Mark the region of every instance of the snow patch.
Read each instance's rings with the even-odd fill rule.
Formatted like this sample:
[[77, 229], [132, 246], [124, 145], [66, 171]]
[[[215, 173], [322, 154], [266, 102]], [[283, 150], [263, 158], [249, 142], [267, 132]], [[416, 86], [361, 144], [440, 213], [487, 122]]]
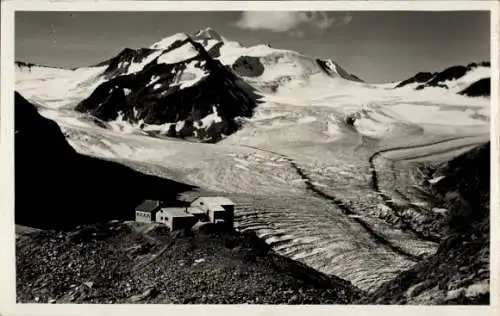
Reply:
[[[124, 119], [124, 116], [122, 112], [120, 112], [115, 120], [111, 121], [108, 122], [109, 127], [114, 131], [126, 134], [144, 134], [144, 132], [140, 128], [143, 123], [143, 120], [141, 120], [136, 123], [132, 123]], [[134, 110], [134, 115], [137, 115], [135, 111], [135, 107]]]
[[153, 75], [148, 84], [146, 85], [148, 86], [157, 81], [160, 77], [156, 75]]
[[190, 43], [186, 43], [180, 47], [170, 51], [164, 52], [158, 57], [158, 63], [171, 64], [175, 64], [195, 57], [199, 55], [198, 50]]
[[180, 89], [191, 87], [209, 75], [209, 73], [203, 69], [196, 67], [197, 62], [196, 61], [192, 61], [186, 65], [186, 69], [181, 73], [177, 80], [177, 84], [178, 82]]
[[440, 176], [429, 180], [428, 182], [431, 184], [435, 184], [437, 183], [445, 177], [446, 176]]
[[222, 118], [218, 115], [216, 106], [213, 106], [212, 109], [213, 109], [213, 113], [210, 114], [201, 119], [201, 128], [206, 128], [212, 125], [212, 124], [222, 122]]
[[150, 124], [152, 125], [146, 124], [144, 125], [143, 130], [149, 132], [157, 132], [161, 134], [165, 134], [169, 131], [170, 127], [173, 123], [163, 123], [165, 124], [156, 125]]
[[179, 121], [175, 124], [175, 128], [176, 132], [180, 132], [183, 129], [185, 125], [185, 121]]
[[130, 64], [130, 65], [128, 69], [127, 74], [132, 74], [141, 71], [144, 67], [150, 63], [159, 56], [162, 52], [160, 51], [154, 51], [146, 57], [140, 62]]

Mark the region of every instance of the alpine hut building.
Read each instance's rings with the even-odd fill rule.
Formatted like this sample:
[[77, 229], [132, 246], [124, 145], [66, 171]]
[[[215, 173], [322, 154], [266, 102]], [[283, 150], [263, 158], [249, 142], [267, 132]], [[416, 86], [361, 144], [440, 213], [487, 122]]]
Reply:
[[234, 203], [230, 200], [224, 197], [200, 197], [191, 202], [191, 206], [177, 207], [165, 207], [163, 202], [151, 200], [146, 200], [136, 207], [135, 211], [136, 221], [146, 223], [161, 223], [169, 227], [170, 231], [185, 229], [189, 229], [198, 222], [220, 223], [233, 228], [234, 224]]

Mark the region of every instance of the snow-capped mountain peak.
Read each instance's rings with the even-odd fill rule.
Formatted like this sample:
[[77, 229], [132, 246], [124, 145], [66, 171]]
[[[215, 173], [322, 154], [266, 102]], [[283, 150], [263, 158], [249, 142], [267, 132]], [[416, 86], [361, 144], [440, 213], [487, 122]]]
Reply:
[[229, 40], [210, 27], [206, 27], [189, 35], [185, 33], [178, 33], [160, 40], [149, 47], [154, 50], [163, 50], [158, 59], [158, 63], [173, 63], [189, 59], [196, 56], [196, 50], [205, 50], [208, 55], [231, 69], [250, 83], [256, 88], [268, 91], [273, 91], [294, 82], [303, 85], [309, 85], [311, 80], [330, 81], [336, 78], [357, 83], [362, 80], [346, 71], [332, 59], [322, 60], [293, 51], [284, 49], [277, 49], [268, 44], [261, 44], [247, 47], [237, 42]]
[[197, 40], [204, 39], [210, 39], [223, 42], [227, 41], [226, 39], [213, 29], [209, 27], [206, 27], [206, 28], [198, 30], [198, 31], [194, 33], [193, 38]]
[[197, 31], [192, 34], [188, 34], [183, 32], [174, 34], [170, 36], [164, 38], [156, 42], [150, 46], [150, 49], [165, 50], [171, 48], [174, 44], [185, 41], [190, 40], [195, 41], [201, 43], [205, 47], [207, 47], [209, 41], [216, 42], [226, 42], [227, 40], [217, 32], [210, 27], [206, 27]]

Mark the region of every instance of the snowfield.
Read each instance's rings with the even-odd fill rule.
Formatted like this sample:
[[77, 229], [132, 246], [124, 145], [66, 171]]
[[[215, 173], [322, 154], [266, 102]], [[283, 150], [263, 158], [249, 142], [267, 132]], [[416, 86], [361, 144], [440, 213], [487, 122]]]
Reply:
[[196, 67], [197, 61], [192, 61], [186, 65], [186, 69], [181, 72], [177, 78], [176, 84], [179, 84], [180, 90], [185, 88], [190, 87], [197, 83], [209, 75], [209, 73], [198, 67]]
[[38, 66], [30, 67], [16, 67], [16, 73], [15, 77], [16, 83], [16, 90], [23, 94], [26, 98], [34, 103], [40, 103], [53, 108], [66, 107], [74, 107], [80, 101], [86, 97], [100, 84], [105, 81], [101, 76], [107, 66], [99, 67], [86, 67], [73, 70]]
[[[421, 239], [410, 231], [402, 231], [364, 211], [380, 205], [380, 199], [370, 186], [370, 168], [367, 158], [381, 148], [416, 145], [421, 147], [392, 152], [376, 161], [382, 172], [391, 172], [386, 160], [419, 161], [444, 159], [443, 153], [457, 154], [463, 149], [489, 140], [490, 98], [473, 98], [457, 95], [454, 91], [462, 89], [464, 84], [486, 75], [486, 70], [479, 68], [457, 81], [446, 84], [455, 88], [448, 90], [440, 88], [418, 91], [407, 88], [392, 90], [393, 84], [373, 85], [325, 75], [312, 61], [299, 54], [273, 49], [264, 45], [247, 48], [224, 39], [220, 60], [229, 65], [240, 56], [257, 56], [265, 68], [261, 76], [246, 79], [257, 86], [287, 75], [292, 79], [274, 92], [261, 91], [264, 101], [240, 131], [215, 144], [192, 143], [176, 139], [149, 137], [145, 131], [167, 131], [171, 124], [151, 125], [131, 124], [120, 119], [103, 124], [109, 128], [99, 127], [86, 116], [71, 110], [78, 99], [86, 97], [96, 85], [103, 68], [84, 68], [74, 71], [45, 68], [19, 69], [16, 75], [16, 89], [27, 98], [41, 106], [40, 113], [58, 123], [72, 146], [80, 153], [118, 161], [141, 171], [197, 185], [204, 191], [217, 192], [236, 201], [236, 224], [239, 230], [254, 230], [279, 252], [319, 270], [349, 280], [362, 289], [371, 290], [414, 264], [415, 258], [431, 254], [437, 249], [437, 243]], [[199, 53], [190, 43], [158, 56], [158, 63], [174, 63], [194, 57]], [[177, 84], [187, 88], [207, 75], [198, 68], [189, 66], [179, 77]], [[175, 42], [184, 39], [181, 33], [153, 44], [152, 49], [167, 48]], [[452, 137], [464, 139], [449, 145], [426, 146], [424, 144]], [[207, 126], [220, 120], [215, 107], [213, 113], [201, 121]], [[363, 222], [387, 242], [381, 244], [359, 221]], [[312, 191], [311, 186], [324, 193], [324, 198]], [[349, 216], [343, 208], [342, 202], [353, 212]], [[387, 183], [389, 193], [398, 184]], [[216, 41], [208, 39], [205, 45], [214, 46]]]

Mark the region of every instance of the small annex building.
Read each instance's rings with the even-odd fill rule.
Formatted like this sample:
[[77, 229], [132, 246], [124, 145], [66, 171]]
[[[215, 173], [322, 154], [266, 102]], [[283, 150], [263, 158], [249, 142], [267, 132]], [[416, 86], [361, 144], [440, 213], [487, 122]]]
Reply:
[[188, 229], [198, 222], [198, 218], [192, 214], [188, 213], [186, 207], [166, 207], [159, 210], [156, 215], [156, 222], [162, 223], [169, 227], [171, 231], [179, 230], [184, 229]]
[[156, 214], [160, 209], [161, 205], [160, 201], [149, 200], [145, 200], [135, 208], [135, 220], [138, 222], [155, 222], [156, 220]]

